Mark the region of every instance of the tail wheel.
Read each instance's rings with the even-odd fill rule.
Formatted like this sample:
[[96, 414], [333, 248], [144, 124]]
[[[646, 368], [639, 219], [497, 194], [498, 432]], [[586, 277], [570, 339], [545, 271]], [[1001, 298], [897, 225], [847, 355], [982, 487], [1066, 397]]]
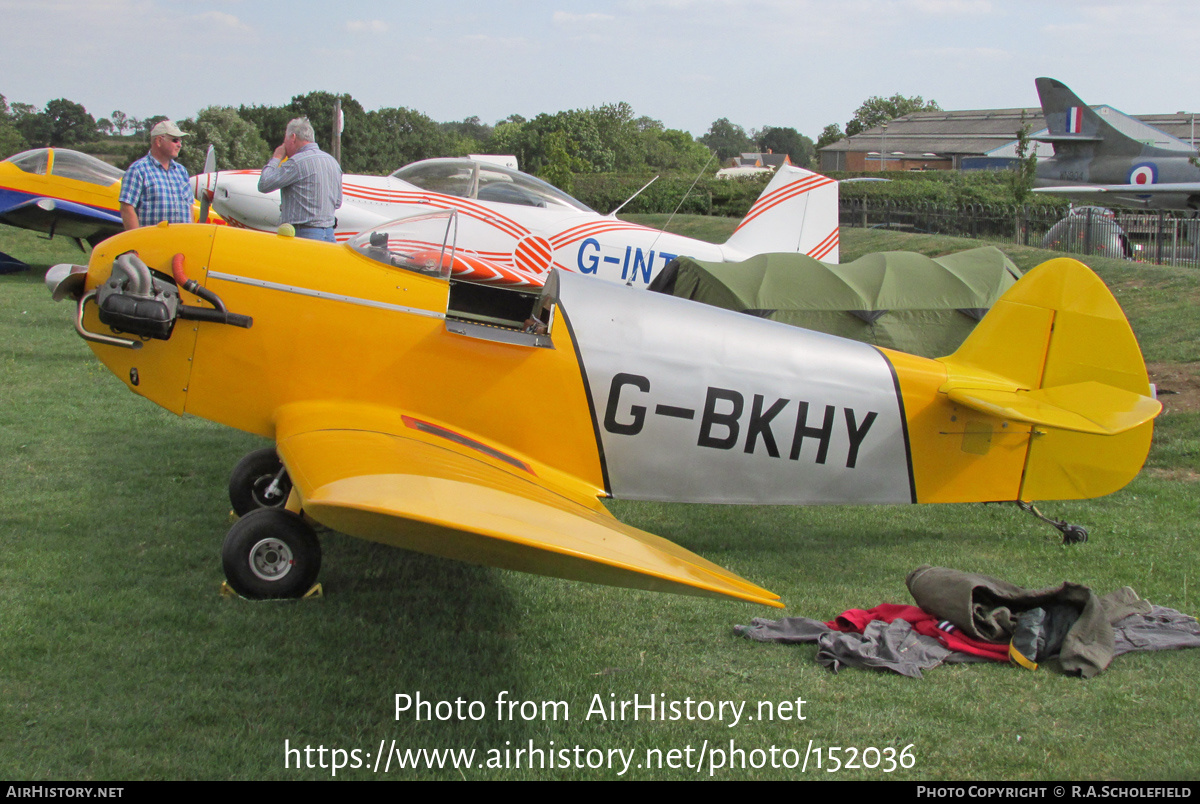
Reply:
[[320, 570], [321, 550], [316, 534], [301, 516], [289, 511], [275, 508], [262, 508], [248, 513], [236, 522], [227, 535], [222, 548], [223, 569], [230, 586], [241, 596], [253, 599], [295, 598], [303, 596], [315, 583]]
[[234, 512], [240, 516], [261, 508], [283, 508], [293, 486], [274, 448], [264, 448], [247, 454], [237, 465], [231, 475], [229, 483], [229, 496]]

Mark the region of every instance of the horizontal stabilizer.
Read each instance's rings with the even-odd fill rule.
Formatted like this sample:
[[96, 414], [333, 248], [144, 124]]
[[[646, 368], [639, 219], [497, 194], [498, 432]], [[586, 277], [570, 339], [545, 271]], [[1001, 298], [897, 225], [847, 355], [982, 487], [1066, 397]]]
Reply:
[[486, 445], [460, 433], [447, 438], [445, 429], [435, 424], [389, 433], [353, 428], [304, 431], [314, 418], [290, 412], [281, 417], [276, 445], [300, 496], [305, 513], [322, 524], [351, 535], [456, 560], [574, 580], [648, 590], [737, 599], [782, 608], [775, 595], [665, 539], [620, 523], [594, 499], [556, 488], [539, 477], [535, 468], [491, 445]]
[[1110, 435], [1125, 432], [1152, 420], [1161, 410], [1161, 403], [1154, 399], [1097, 382], [1083, 382], [1069, 385], [1030, 391], [1010, 391], [989, 389], [951, 388], [946, 390], [951, 400], [989, 415], [1065, 430], [1102, 435]]
[[1122, 310], [1103, 281], [1080, 261], [1060, 257], [1034, 268], [1007, 291], [954, 354], [942, 359], [948, 376], [941, 389], [954, 402], [992, 417], [1031, 424], [1019, 499], [1081, 499], [1102, 496], [1120, 489], [1139, 473], [1150, 447], [1154, 419], [1162, 405], [1153, 398], [1142, 354]]
[[1056, 143], [1089, 142], [1102, 142], [1104, 138], [1098, 135], [1074, 134], [1045, 134], [1030, 137], [1037, 142]]

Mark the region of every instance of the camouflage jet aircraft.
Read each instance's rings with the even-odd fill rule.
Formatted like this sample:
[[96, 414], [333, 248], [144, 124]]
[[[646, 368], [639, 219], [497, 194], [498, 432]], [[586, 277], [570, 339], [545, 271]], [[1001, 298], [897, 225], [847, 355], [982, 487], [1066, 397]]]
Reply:
[[1037, 163], [1037, 192], [1060, 195], [1089, 204], [1117, 205], [1157, 209], [1200, 209], [1200, 168], [1195, 163], [1196, 153], [1180, 141], [1180, 148], [1169, 148], [1143, 143], [1123, 133], [1085, 104], [1064, 83], [1041, 76], [1036, 84], [1049, 134], [1035, 138], [1053, 144], [1055, 157]]

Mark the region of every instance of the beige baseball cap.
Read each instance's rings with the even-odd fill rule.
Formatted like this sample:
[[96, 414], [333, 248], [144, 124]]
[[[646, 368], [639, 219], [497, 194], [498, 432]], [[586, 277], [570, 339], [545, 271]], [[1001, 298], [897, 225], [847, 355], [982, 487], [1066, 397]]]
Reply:
[[159, 122], [153, 127], [150, 133], [151, 140], [155, 137], [164, 135], [168, 136], [179, 137], [187, 136], [187, 132], [182, 131], [170, 118]]

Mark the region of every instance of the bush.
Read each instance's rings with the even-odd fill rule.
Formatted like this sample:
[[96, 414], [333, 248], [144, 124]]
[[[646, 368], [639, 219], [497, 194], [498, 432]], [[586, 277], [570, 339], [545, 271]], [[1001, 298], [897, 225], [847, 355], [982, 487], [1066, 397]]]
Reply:
[[[971, 204], [1018, 204], [1008, 171], [923, 171], [891, 172], [868, 174], [835, 172], [828, 175], [841, 181], [840, 194], [841, 199], [867, 199], [873, 201], [891, 201], [897, 203], [928, 203], [954, 205]], [[1030, 194], [1024, 201], [1028, 206], [1067, 206], [1062, 200], [1038, 194]], [[888, 179], [880, 182], [873, 181], [859, 182], [846, 180], [865, 177]]]
[[[662, 176], [621, 209], [623, 213], [674, 213], [678, 207], [678, 213], [743, 217], [769, 182], [769, 176], [728, 180], [705, 176], [696, 181], [694, 176]], [[647, 183], [654, 176], [611, 174], [576, 174], [573, 178], [573, 195], [593, 209], [606, 214], [617, 208]]]

